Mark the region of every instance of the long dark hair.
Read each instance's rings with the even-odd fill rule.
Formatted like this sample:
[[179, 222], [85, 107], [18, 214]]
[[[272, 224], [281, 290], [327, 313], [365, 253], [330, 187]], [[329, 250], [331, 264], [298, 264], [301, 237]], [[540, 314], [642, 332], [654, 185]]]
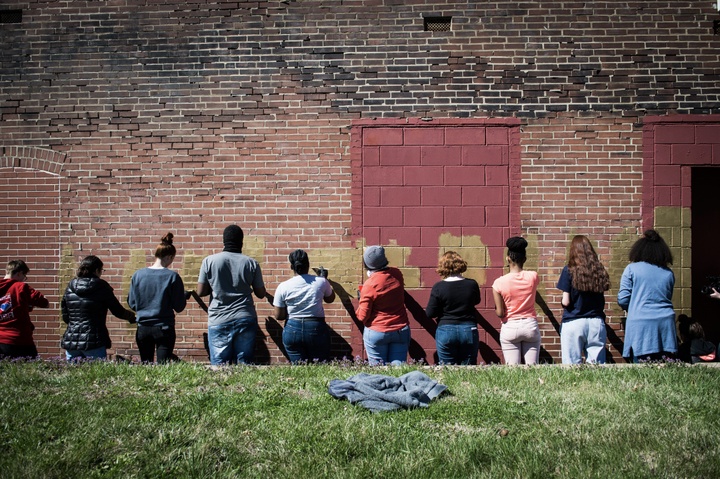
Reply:
[[568, 261], [568, 268], [571, 274], [572, 280], [572, 285], [576, 290], [601, 293], [609, 290], [610, 286], [609, 274], [600, 261], [589, 239], [583, 235], [575, 235], [571, 242]]
[[629, 262], [646, 262], [664, 268], [673, 263], [673, 256], [667, 244], [657, 231], [650, 229], [644, 232], [643, 237], [637, 240], [630, 250], [629, 257]]
[[77, 270], [76, 275], [79, 278], [87, 278], [96, 276], [96, 272], [103, 269], [103, 263], [97, 256], [91, 255], [86, 257], [81, 261]]

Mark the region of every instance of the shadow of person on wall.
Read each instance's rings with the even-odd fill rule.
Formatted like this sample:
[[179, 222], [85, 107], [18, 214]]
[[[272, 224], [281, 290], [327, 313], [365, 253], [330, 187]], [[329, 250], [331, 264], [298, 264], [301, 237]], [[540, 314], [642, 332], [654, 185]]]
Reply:
[[[405, 291], [404, 296], [405, 307], [416, 322], [421, 326], [429, 333], [431, 337], [435, 338], [437, 326], [437, 323], [430, 318], [428, 318], [424, 309], [411, 294]], [[408, 353], [412, 360], [429, 364], [428, 357], [428, 353], [416, 340], [411, 337]], [[437, 354], [433, 355], [433, 365], [438, 363]]]
[[[559, 337], [560, 331], [561, 326], [550, 309], [543, 297], [541, 296], [540, 292], [536, 292], [536, 304], [540, 307], [542, 311], [545, 315], [550, 321]], [[553, 358], [547, 350], [541, 345], [539, 363], [553, 364], [555, 362]]]
[[[622, 339], [618, 336], [616, 331], [606, 322], [606, 327], [607, 339], [610, 345], [616, 349], [619, 353], [621, 358], [624, 347], [624, 343]], [[612, 350], [607, 347], [606, 354], [606, 363], [611, 364], [617, 363], [616, 362], [615, 358], [612, 354]]]
[[[488, 321], [479, 311], [475, 310], [476, 314], [475, 319], [478, 327], [483, 329], [486, 333], [492, 337], [496, 344], [500, 344], [500, 337], [499, 330]], [[501, 359], [493, 349], [485, 342], [480, 341], [479, 350], [481, 360], [487, 364], [497, 364], [501, 363]]]
[[[332, 287], [343, 308], [351, 319], [362, 335], [365, 326], [360, 322], [355, 313], [355, 309], [352, 303], [353, 297], [346, 291], [342, 285], [329, 279], [328, 281]], [[352, 347], [348, 341], [344, 338], [330, 326], [331, 344], [331, 358], [340, 360], [345, 359], [352, 359]]]
[[277, 319], [271, 316], [267, 316], [265, 320], [265, 328], [270, 338], [278, 349], [289, 362], [289, 356], [288, 356], [282, 340], [283, 327]]

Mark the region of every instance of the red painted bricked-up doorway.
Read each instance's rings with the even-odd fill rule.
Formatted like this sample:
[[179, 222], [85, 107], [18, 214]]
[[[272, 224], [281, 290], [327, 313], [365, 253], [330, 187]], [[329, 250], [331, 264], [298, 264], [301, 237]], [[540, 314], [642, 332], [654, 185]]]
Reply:
[[[492, 281], [503, 274], [505, 240], [520, 231], [519, 210], [520, 168], [519, 147], [519, 120], [513, 119], [444, 120], [403, 120], [354, 122], [352, 138], [353, 178], [353, 234], [364, 245], [379, 244], [385, 246], [391, 265], [399, 267], [404, 275], [407, 289], [416, 304], [410, 304], [412, 339], [410, 354], [411, 359], [436, 363], [434, 323], [425, 316], [424, 311], [432, 285], [440, 279], [435, 270], [440, 256], [449, 249], [460, 253], [469, 265], [467, 275], [480, 283], [482, 300], [478, 307], [481, 348], [478, 362], [499, 363], [502, 357], [498, 342], [500, 321], [495, 314], [491, 289]], [[354, 328], [352, 342], [355, 354], [364, 354], [360, 328]]]

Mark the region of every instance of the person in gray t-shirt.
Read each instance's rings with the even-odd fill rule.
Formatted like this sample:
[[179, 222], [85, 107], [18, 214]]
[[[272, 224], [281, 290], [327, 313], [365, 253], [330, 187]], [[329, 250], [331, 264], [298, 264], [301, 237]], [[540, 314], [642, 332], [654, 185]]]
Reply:
[[266, 291], [258, 262], [242, 253], [243, 237], [243, 230], [238, 225], [231, 225], [225, 228], [223, 235], [224, 248], [222, 252], [211, 255], [203, 259], [198, 279], [197, 293], [200, 297], [211, 295], [208, 313], [208, 341], [211, 364], [216, 365], [227, 363], [252, 363], [254, 355], [255, 338], [258, 327], [257, 315], [252, 294], [261, 299], [265, 297]]

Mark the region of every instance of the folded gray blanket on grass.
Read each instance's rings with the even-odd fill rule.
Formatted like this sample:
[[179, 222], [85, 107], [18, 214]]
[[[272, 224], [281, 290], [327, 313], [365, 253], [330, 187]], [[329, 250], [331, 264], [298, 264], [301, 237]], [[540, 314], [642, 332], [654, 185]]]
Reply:
[[330, 381], [329, 392], [332, 396], [338, 399], [347, 399], [350, 403], [359, 405], [373, 412], [391, 411], [401, 409], [407, 409], [419, 407], [428, 407], [431, 400], [437, 397], [448, 388], [419, 371], [413, 371], [399, 377], [360, 373], [345, 380], [335, 379]]

